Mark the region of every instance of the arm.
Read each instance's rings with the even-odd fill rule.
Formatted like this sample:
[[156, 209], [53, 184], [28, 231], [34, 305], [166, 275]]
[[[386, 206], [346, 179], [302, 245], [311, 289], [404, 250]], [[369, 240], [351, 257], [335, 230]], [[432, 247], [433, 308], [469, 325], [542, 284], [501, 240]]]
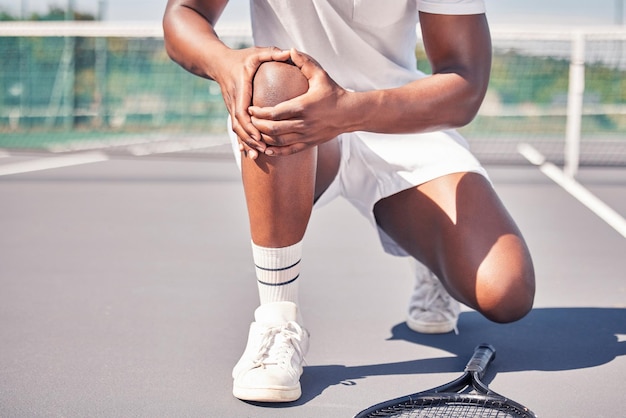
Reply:
[[[288, 52], [283, 52], [275, 48], [250, 48], [242, 50], [232, 50], [222, 43], [214, 30], [214, 26], [229, 0], [168, 0], [163, 20], [164, 37], [166, 50], [171, 59], [193, 74], [216, 81], [220, 86], [224, 100], [233, 122], [233, 129], [237, 134], [242, 144], [263, 153], [266, 147], [260, 140], [261, 134], [251, 122], [248, 110], [252, 96], [252, 79], [258, 67], [262, 62], [276, 60], [280, 61], [288, 59]], [[256, 152], [252, 150], [249, 154], [254, 157]]]
[[373, 100], [384, 105], [387, 110], [381, 120], [373, 121], [373, 131], [387, 131], [385, 126], [391, 126], [392, 132], [414, 132], [438, 130], [464, 126], [472, 120], [478, 111], [484, 97], [488, 85], [491, 66], [491, 55], [492, 51], [489, 31], [485, 15], [458, 16], [454, 15], [439, 15], [420, 13], [420, 19], [425, 48], [433, 70], [432, 76], [416, 81], [398, 89], [384, 90], [374, 95]]
[[226, 5], [228, 0], [208, 1], [204, 2], [191, 0], [168, 0], [163, 20], [164, 37], [166, 50], [171, 59], [193, 74], [206, 78], [214, 79], [219, 71], [219, 60], [212, 58], [225, 54], [228, 49], [219, 39], [214, 30], [214, 26]]
[[421, 13], [420, 18], [425, 47], [433, 69], [433, 75], [410, 83], [399, 88], [364, 92], [347, 92], [335, 84], [310, 58], [300, 54], [292, 59], [309, 79], [310, 88], [308, 93], [300, 97], [271, 108], [250, 108], [254, 124], [265, 135], [264, 142], [273, 145], [266, 153], [277, 155], [285, 155], [327, 141], [341, 133], [359, 130], [384, 133], [407, 133], [432, 131], [459, 127], [469, 123], [477, 112], [483, 99], [488, 85], [491, 63], [491, 44], [488, 26], [485, 15], [441, 15]]

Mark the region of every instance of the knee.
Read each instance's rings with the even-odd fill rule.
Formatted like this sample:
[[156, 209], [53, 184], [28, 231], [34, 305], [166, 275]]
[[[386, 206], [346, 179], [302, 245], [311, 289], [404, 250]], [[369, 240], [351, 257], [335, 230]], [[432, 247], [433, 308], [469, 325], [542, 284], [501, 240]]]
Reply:
[[256, 73], [253, 82], [253, 94], [252, 103], [256, 106], [273, 106], [284, 101], [291, 99], [305, 93], [308, 89], [308, 81], [297, 66], [282, 62], [271, 61], [262, 63]]
[[509, 323], [521, 319], [529, 313], [534, 303], [535, 287], [534, 273], [530, 270], [516, 274], [511, 274], [499, 275], [496, 277], [479, 277], [476, 286], [478, 310], [487, 318], [492, 321], [499, 323]]

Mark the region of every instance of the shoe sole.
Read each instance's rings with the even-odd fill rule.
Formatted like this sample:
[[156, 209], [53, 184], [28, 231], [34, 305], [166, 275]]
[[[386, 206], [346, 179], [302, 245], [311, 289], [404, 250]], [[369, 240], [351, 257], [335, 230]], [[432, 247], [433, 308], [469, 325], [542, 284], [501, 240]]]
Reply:
[[297, 387], [289, 388], [246, 388], [234, 386], [233, 389], [233, 395], [240, 400], [262, 402], [291, 402], [301, 398], [301, 387], [298, 385]]
[[419, 333], [426, 334], [440, 334], [449, 333], [455, 330], [456, 323], [446, 322], [437, 323], [416, 321], [409, 318], [406, 322], [408, 327], [412, 330]]

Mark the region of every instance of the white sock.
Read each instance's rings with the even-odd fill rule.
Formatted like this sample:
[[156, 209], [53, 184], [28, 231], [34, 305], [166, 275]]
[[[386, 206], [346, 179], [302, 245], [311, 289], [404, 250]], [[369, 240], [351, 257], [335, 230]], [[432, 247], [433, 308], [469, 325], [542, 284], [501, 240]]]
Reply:
[[256, 269], [257, 281], [260, 299], [260, 303], [264, 304], [272, 302], [289, 301], [298, 304], [298, 292], [299, 284], [300, 264], [302, 253], [302, 241], [290, 246], [281, 248], [270, 248], [258, 246], [252, 242], [253, 257]]

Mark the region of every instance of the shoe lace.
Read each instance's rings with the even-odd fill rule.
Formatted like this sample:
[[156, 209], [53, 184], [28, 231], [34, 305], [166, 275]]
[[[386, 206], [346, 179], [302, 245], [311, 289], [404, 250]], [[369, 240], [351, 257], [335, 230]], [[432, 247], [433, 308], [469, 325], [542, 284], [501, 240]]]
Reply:
[[447, 293], [442, 291], [443, 288], [439, 281], [429, 273], [428, 277], [420, 278], [413, 291], [410, 302], [411, 309], [430, 310], [435, 307], [439, 310], [444, 310], [449, 302], [450, 297]]
[[[457, 314], [450, 308], [453, 302], [452, 298], [445, 290], [439, 279], [430, 272], [428, 272], [428, 276], [421, 279], [416, 285], [410, 299], [409, 308], [409, 312], [415, 310], [436, 312], [449, 321], [454, 320]], [[458, 335], [458, 330], [456, 324], [453, 331]]]
[[303, 338], [304, 331], [298, 323], [290, 321], [285, 324], [280, 326], [268, 327], [264, 330], [256, 357], [252, 360], [255, 366], [280, 365], [285, 366], [291, 363], [291, 355], [292, 349], [296, 352], [300, 359], [304, 360], [304, 353], [302, 347]]

